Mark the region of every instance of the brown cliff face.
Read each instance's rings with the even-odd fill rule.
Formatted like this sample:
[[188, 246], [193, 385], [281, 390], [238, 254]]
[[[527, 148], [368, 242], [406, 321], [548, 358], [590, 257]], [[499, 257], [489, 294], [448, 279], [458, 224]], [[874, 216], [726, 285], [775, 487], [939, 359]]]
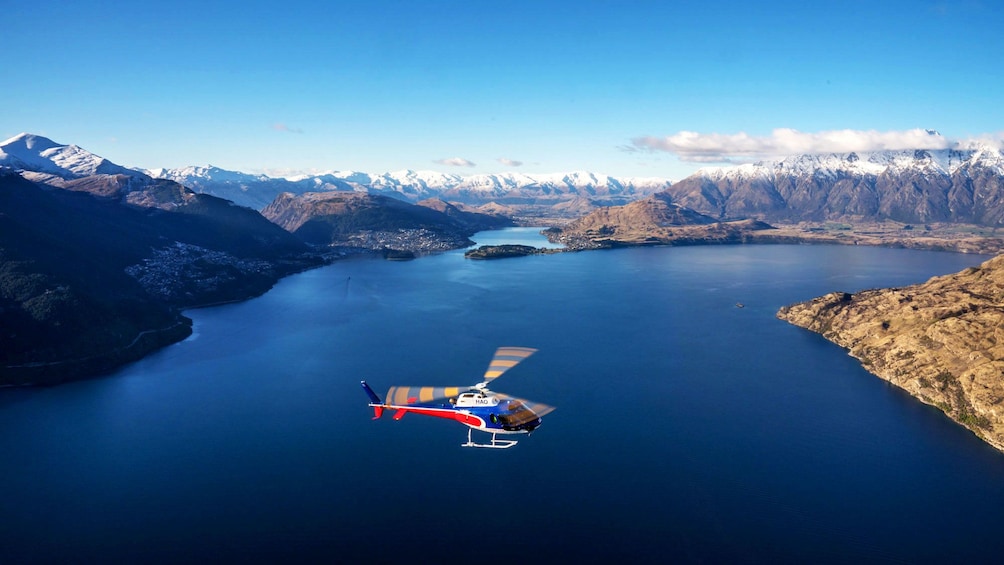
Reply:
[[836, 292], [802, 303], [783, 307], [776, 316], [793, 324], [816, 332], [846, 349], [872, 373], [904, 389], [923, 402], [936, 406], [999, 450], [1004, 451], [1004, 254], [982, 264], [956, 274], [933, 278], [925, 283], [907, 287], [865, 291], [854, 294]]

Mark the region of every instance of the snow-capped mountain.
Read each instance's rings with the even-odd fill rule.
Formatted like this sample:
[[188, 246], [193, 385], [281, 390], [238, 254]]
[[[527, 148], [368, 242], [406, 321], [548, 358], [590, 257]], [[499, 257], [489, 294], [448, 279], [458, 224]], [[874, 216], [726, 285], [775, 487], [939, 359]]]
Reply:
[[776, 161], [765, 161], [728, 167], [712, 167], [699, 170], [694, 176], [702, 176], [713, 180], [752, 178], [770, 178], [811, 175], [837, 177], [842, 175], [863, 176], [895, 175], [921, 170], [931, 173], [951, 175], [964, 166], [976, 163], [992, 168], [996, 167], [997, 172], [1004, 174], [1001, 167], [1004, 157], [1000, 149], [987, 145], [976, 145], [966, 149], [889, 151], [866, 153], [795, 155]]
[[55, 176], [64, 179], [70, 179], [99, 174], [138, 176], [138, 172], [115, 164], [75, 145], [62, 145], [44, 137], [27, 133], [23, 133], [0, 143], [0, 165], [29, 172]]
[[0, 166], [19, 170], [30, 180], [82, 185], [92, 176], [104, 176], [106, 185], [81, 188], [93, 192], [129, 194], [151, 183], [173, 181], [197, 192], [221, 197], [260, 211], [282, 193], [350, 191], [385, 195], [412, 202], [433, 198], [479, 206], [512, 207], [543, 213], [578, 215], [599, 206], [624, 204], [659, 192], [675, 203], [719, 219], [754, 218], [770, 221], [876, 220], [889, 219], [908, 223], [959, 222], [993, 226], [1004, 225], [1004, 155], [1000, 147], [978, 143], [946, 150], [917, 150], [862, 153], [797, 155], [778, 160], [728, 167], [706, 168], [674, 184], [661, 178], [618, 178], [586, 172], [546, 174], [514, 173], [463, 175], [407, 170], [375, 174], [344, 170], [290, 178], [276, 178], [225, 170], [213, 166], [141, 171], [119, 166], [74, 145], [62, 145], [37, 135], [21, 134], [0, 144]]
[[430, 171], [404, 170], [375, 174], [352, 171], [334, 171], [322, 174], [283, 178], [232, 171], [209, 165], [170, 169], [139, 170], [123, 167], [74, 145], [62, 145], [44, 137], [25, 133], [0, 143], [0, 165], [21, 171], [26, 178], [42, 182], [71, 181], [94, 175], [125, 175], [131, 183], [145, 184], [154, 179], [171, 180], [196, 192], [225, 198], [245, 207], [261, 210], [284, 192], [299, 194], [310, 192], [351, 191], [385, 195], [412, 202], [436, 198], [476, 205], [486, 204], [550, 206], [575, 202], [576, 208], [625, 203], [657, 192], [669, 186], [671, 181], [656, 178], [622, 179], [586, 172], [547, 174], [502, 173], [464, 176]]
[[405, 170], [374, 174], [352, 171], [334, 171], [318, 175], [304, 175], [288, 178], [275, 178], [223, 170], [213, 167], [188, 167], [183, 169], [151, 170], [144, 172], [158, 178], [169, 178], [195, 190], [230, 199], [239, 204], [260, 209], [284, 192], [299, 193], [344, 190], [386, 195], [413, 202], [431, 198], [438, 198], [475, 205], [495, 203], [549, 205], [582, 197], [602, 203], [621, 204], [663, 190], [671, 184], [670, 180], [655, 178], [623, 179], [583, 172], [537, 175], [514, 173], [462, 175], [425, 171]]
[[211, 165], [204, 167], [195, 166], [178, 169], [168, 169], [162, 168], [142, 171], [154, 178], [165, 178], [178, 182], [202, 179], [209, 182], [229, 182], [242, 183], [257, 182], [270, 179], [266, 176], [242, 173], [223, 169]]
[[154, 178], [168, 179], [187, 187], [198, 193], [208, 194], [229, 200], [246, 207], [261, 210], [275, 199], [277, 195], [286, 192], [300, 193], [336, 190], [353, 190], [352, 186], [338, 179], [323, 176], [305, 177], [297, 181], [227, 170], [210, 165], [208, 166], [194, 166], [176, 169], [150, 169], [142, 172]]
[[669, 187], [665, 192], [674, 202], [718, 218], [755, 218], [777, 221], [816, 221], [840, 219], [892, 220], [911, 223], [940, 222], [960, 222], [994, 226], [1004, 223], [1004, 154], [999, 147], [975, 144], [964, 148], [940, 150], [885, 151], [881, 152], [791, 156], [781, 160], [726, 167], [705, 168]]

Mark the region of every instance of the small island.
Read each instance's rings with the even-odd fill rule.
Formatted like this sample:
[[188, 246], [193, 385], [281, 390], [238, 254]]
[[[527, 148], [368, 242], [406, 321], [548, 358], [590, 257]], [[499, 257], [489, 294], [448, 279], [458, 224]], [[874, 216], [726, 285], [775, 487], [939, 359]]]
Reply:
[[464, 257], [470, 259], [496, 259], [514, 257], [519, 257], [537, 254], [542, 254], [556, 251], [543, 248], [536, 248], [531, 246], [516, 244], [502, 244], [500, 245], [485, 245], [465, 252]]
[[389, 248], [385, 248], [382, 252], [384, 259], [392, 261], [404, 261], [411, 260], [416, 258], [416, 254], [410, 250], [406, 250]]

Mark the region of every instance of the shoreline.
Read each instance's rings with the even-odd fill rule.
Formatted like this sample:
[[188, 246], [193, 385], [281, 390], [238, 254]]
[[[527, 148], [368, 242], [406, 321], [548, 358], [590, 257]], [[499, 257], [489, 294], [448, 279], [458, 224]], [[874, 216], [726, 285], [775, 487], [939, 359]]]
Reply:
[[822, 336], [857, 360], [865, 371], [899, 388], [921, 402], [939, 409], [945, 416], [969, 430], [997, 450], [1004, 452], [1004, 419], [999, 412], [999, 406], [1004, 395], [1004, 343], [1000, 343], [997, 335], [1004, 319], [1004, 309], [1000, 302], [1004, 286], [1004, 254], [960, 272], [932, 278], [926, 282], [902, 287], [864, 290], [855, 293], [837, 292], [781, 307], [774, 315], [779, 319]]
[[[534, 254], [548, 254], [628, 247], [662, 246], [807, 244], [816, 245], [866, 245], [992, 255], [1004, 251], [1004, 238], [976, 236], [964, 231], [959, 235], [960, 226], [938, 227], [904, 235], [900, 224], [886, 225], [864, 224], [850, 227], [820, 228], [815, 224], [794, 225], [781, 225], [758, 231], [740, 232], [734, 237], [702, 238], [693, 233], [682, 232], [674, 239], [647, 238], [640, 240], [593, 240], [586, 244], [580, 240], [567, 240], [559, 228], [543, 228], [540, 232], [552, 243], [564, 245], [559, 248], [534, 248]], [[286, 270], [266, 287], [228, 299], [190, 305], [177, 305], [177, 322], [170, 327], [141, 330], [128, 345], [118, 347], [105, 353], [78, 359], [34, 362], [3, 366], [4, 381], [18, 380], [21, 382], [0, 384], [0, 389], [52, 385], [107, 376], [122, 366], [141, 359], [158, 350], [182, 341], [191, 335], [191, 321], [182, 311], [242, 302], [265, 294], [286, 277], [328, 265], [339, 260], [366, 255], [381, 256], [379, 251], [339, 247], [318, 255], [318, 261]], [[52, 374], [49, 369], [60, 366], [73, 368], [68, 371]], [[418, 258], [444, 252], [438, 250], [416, 254]], [[150, 337], [145, 348], [134, 349], [145, 337]], [[185, 330], [174, 334], [183, 325]]]
[[226, 299], [192, 304], [179, 303], [171, 305], [175, 323], [165, 327], [140, 329], [128, 344], [117, 346], [87, 357], [7, 364], [0, 367], [0, 389], [54, 386], [66, 383], [105, 377], [128, 364], [138, 361], [163, 348], [185, 340], [192, 334], [192, 320], [184, 315], [184, 311], [243, 302], [264, 295], [280, 281], [286, 277], [327, 265], [341, 257], [323, 253], [317, 255], [315, 260], [308, 260], [299, 265], [284, 263], [285, 267], [268, 285], [254, 285], [235, 292], [234, 296]]
[[918, 230], [911, 225], [892, 222], [854, 224], [829, 222], [772, 225], [768, 228], [752, 230], [739, 228], [726, 232], [720, 228], [730, 223], [722, 222], [708, 226], [669, 226], [652, 230], [641, 230], [617, 236], [594, 237], [587, 234], [567, 234], [560, 228], [551, 228], [542, 232], [551, 242], [565, 244], [563, 251], [579, 251], [625, 247], [740, 244], [789, 244], [860, 245], [994, 255], [1004, 252], [1004, 230], [998, 236], [997, 229], [955, 224], [933, 224]]
[[173, 324], [162, 328], [141, 330], [129, 344], [102, 353], [82, 358], [34, 362], [4, 366], [5, 380], [22, 380], [22, 382], [11, 382], [0, 384], [0, 388], [18, 388], [51, 386], [106, 376], [118, 369], [131, 363], [142, 359], [152, 353], [168, 346], [182, 341], [192, 334], [192, 320], [179, 313], [177, 321]]

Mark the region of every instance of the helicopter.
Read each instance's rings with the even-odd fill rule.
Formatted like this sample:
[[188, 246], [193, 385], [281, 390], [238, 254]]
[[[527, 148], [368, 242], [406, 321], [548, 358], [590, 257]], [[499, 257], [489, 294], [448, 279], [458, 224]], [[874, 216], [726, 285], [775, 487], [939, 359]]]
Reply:
[[[382, 402], [366, 381], [361, 381], [361, 386], [372, 401], [367, 405], [374, 408], [374, 421], [382, 416], [385, 409], [394, 410], [393, 420], [400, 420], [407, 412], [454, 420], [469, 427], [467, 441], [461, 447], [490, 448], [503, 449], [515, 446], [518, 440], [497, 438], [498, 434], [530, 434], [541, 425], [542, 417], [553, 411], [554, 407], [490, 391], [487, 385], [537, 351], [533, 348], [509, 346], [497, 348], [481, 383], [465, 387], [391, 386]], [[492, 437], [490, 443], [477, 443], [471, 438], [474, 430], [490, 433]]]

